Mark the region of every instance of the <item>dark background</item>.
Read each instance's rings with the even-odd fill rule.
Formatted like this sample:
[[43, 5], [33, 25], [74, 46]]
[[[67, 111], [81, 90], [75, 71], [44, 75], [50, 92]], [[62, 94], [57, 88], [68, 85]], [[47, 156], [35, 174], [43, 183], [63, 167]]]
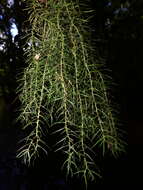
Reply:
[[[110, 94], [114, 96], [114, 102], [117, 103], [119, 112], [119, 118], [121, 122], [121, 128], [126, 132], [124, 136], [126, 143], [127, 141], [126, 153], [122, 154], [117, 160], [107, 155], [103, 161], [103, 179], [98, 181], [96, 185], [90, 184], [89, 189], [99, 188], [104, 187], [112, 189], [121, 188], [128, 188], [133, 186], [142, 188], [143, 185], [142, 180], [143, 163], [142, 165], [143, 155], [143, 110], [143, 89], [142, 91], [143, 78], [143, 0], [137, 0], [125, 1], [117, 0], [108, 1], [102, 0], [92, 0], [90, 3], [91, 7], [96, 11], [95, 17], [92, 18], [91, 23], [92, 34], [100, 54], [105, 60], [106, 67], [111, 70], [110, 74], [115, 84], [110, 90]], [[26, 15], [23, 9], [24, 5], [15, 0], [15, 6], [8, 9], [2, 0], [0, 13], [4, 15], [3, 20], [0, 20], [0, 29], [4, 32], [7, 37], [6, 39], [0, 39], [0, 43], [6, 43], [6, 46], [4, 50], [0, 52], [0, 68], [4, 69], [0, 73], [0, 86], [1, 90], [0, 99], [0, 189], [12, 189], [16, 190], [33, 189], [43, 190], [50, 189], [71, 189], [82, 188], [80, 182], [74, 179], [66, 183], [59, 167], [60, 163], [56, 156], [51, 154], [48, 159], [44, 158], [38, 161], [35, 167], [28, 168], [18, 160], [15, 158], [18, 142], [23, 134], [20, 129], [20, 125], [12, 123], [16, 116], [16, 112], [14, 111], [18, 105], [18, 101], [15, 94], [15, 89], [17, 85], [16, 80], [16, 75], [22, 67], [23, 63], [23, 51], [21, 47], [24, 43], [21, 37], [26, 32], [23, 24], [26, 19]], [[15, 37], [15, 41], [13, 44], [10, 32], [9, 18], [15, 18], [17, 26], [19, 30], [19, 35]]]

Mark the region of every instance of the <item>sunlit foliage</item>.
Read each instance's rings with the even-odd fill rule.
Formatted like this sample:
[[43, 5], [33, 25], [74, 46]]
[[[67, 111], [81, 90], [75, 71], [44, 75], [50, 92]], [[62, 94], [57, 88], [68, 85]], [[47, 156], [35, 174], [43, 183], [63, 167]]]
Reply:
[[[77, 175], [83, 178], [86, 186], [89, 180], [95, 181], [100, 175], [96, 161], [100, 152], [104, 155], [107, 150], [111, 152], [116, 157], [124, 148], [119, 132], [115, 125], [116, 118], [108, 100], [106, 83], [108, 79], [104, 78], [100, 70], [101, 64], [100, 59], [97, 55], [96, 48], [91, 45], [89, 21], [88, 16], [93, 14], [86, 3], [80, 5], [79, 1], [65, 0], [56, 1], [52, 0], [41, 2], [33, 0], [26, 0], [29, 19], [30, 29], [26, 37], [29, 44], [25, 54], [27, 66], [24, 71], [18, 79], [19, 83], [19, 87], [17, 90], [21, 103], [20, 113], [18, 118], [21, 122], [22, 128], [28, 130], [29, 134], [23, 139], [23, 144], [18, 153], [18, 157], [22, 157], [25, 163], [31, 164], [40, 154], [41, 149], [47, 154], [49, 148], [63, 153], [65, 159], [63, 166], [69, 176]], [[58, 137], [55, 141], [55, 147], [49, 147], [43, 140], [44, 131], [53, 131], [52, 135], [54, 139], [56, 133]]]

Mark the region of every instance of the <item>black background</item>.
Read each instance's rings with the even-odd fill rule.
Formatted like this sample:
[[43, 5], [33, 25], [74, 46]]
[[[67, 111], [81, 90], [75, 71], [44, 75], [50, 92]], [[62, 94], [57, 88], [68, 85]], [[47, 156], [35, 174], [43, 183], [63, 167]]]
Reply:
[[[103, 161], [103, 178], [95, 184], [90, 184], [88, 189], [103, 188], [110, 188], [110, 189], [138, 187], [142, 188], [143, 154], [143, 105], [143, 91], [142, 87], [143, 83], [143, 31], [143, 20], [141, 19], [142, 13], [142, 6], [141, 1], [132, 1], [133, 3], [127, 15], [120, 16], [116, 20], [112, 10], [118, 8], [116, 6], [109, 10], [106, 6], [107, 2], [103, 0], [98, 0], [94, 1], [91, 1], [92, 8], [96, 10], [96, 14], [90, 23], [95, 31], [93, 34], [94, 39], [101, 38], [96, 44], [102, 57], [105, 57], [105, 66], [111, 70], [110, 74], [116, 84], [111, 90], [111, 92], [114, 96], [114, 101], [117, 102], [119, 110], [119, 117], [122, 123], [121, 127], [126, 133], [124, 138], [127, 143], [126, 152], [117, 159], [108, 156], [107, 155]], [[21, 133], [20, 126], [16, 126], [15, 130], [13, 130], [11, 123], [15, 115], [14, 109], [17, 105], [11, 106], [11, 101], [16, 98], [14, 92], [13, 92], [5, 97], [7, 109], [5, 111], [5, 119], [6, 123], [2, 123], [4, 127], [1, 127], [0, 142], [0, 189], [20, 189], [36, 189], [40, 190], [53, 189], [81, 189], [82, 186], [80, 181], [74, 179], [66, 183], [63, 175], [60, 171], [59, 164], [60, 166], [60, 158], [55, 154], [49, 156], [48, 160], [45, 158], [38, 161], [36, 166], [29, 168], [21, 163], [21, 162], [15, 159], [16, 150], [18, 146], [18, 141], [21, 137]], [[15, 14], [20, 27], [24, 19], [21, 12], [19, 10], [23, 7], [19, 7]], [[13, 60], [17, 61], [18, 68], [23, 53], [18, 51], [18, 53], [13, 54]], [[113, 24], [109, 28], [105, 27], [105, 22], [108, 17]], [[15, 74], [15, 64], [12, 72]], [[20, 41], [20, 33], [19, 38], [19, 43], [24, 43]], [[11, 46], [11, 48], [16, 49], [16, 47]], [[10, 114], [10, 118], [6, 117]], [[125, 2], [124, 0], [119, 3]]]

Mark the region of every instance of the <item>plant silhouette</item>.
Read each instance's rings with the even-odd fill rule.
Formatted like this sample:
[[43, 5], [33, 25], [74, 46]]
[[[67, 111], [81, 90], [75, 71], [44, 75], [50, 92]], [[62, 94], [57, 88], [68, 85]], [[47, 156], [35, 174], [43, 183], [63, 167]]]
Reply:
[[[77, 175], [83, 178], [86, 186], [90, 180], [93, 181], [100, 176], [100, 172], [96, 163], [96, 159], [98, 159], [98, 149], [102, 149], [103, 156], [108, 149], [115, 157], [119, 153], [124, 150], [124, 144], [120, 137], [120, 133], [116, 126], [116, 117], [112, 108], [109, 103], [106, 84], [108, 79], [103, 77], [101, 72], [102, 64], [96, 53], [96, 48], [91, 45], [89, 20], [93, 13], [88, 7], [87, 2], [80, 4], [79, 1], [65, 0], [49, 0], [44, 3], [33, 0], [26, 0], [27, 10], [29, 17], [29, 21], [31, 28], [28, 32], [27, 39], [28, 46], [26, 52], [26, 57], [27, 66], [18, 78], [19, 84], [17, 91], [21, 102], [20, 113], [18, 118], [21, 122], [23, 128], [30, 132], [23, 140], [23, 144], [18, 152], [18, 157], [22, 157], [25, 163], [30, 164], [38, 157], [42, 149], [46, 154], [51, 148], [64, 154], [65, 158], [63, 166], [69, 176]], [[48, 132], [52, 130], [52, 135], [58, 134], [58, 140], [55, 138], [55, 147], [50, 147], [42, 138], [46, 130]]]

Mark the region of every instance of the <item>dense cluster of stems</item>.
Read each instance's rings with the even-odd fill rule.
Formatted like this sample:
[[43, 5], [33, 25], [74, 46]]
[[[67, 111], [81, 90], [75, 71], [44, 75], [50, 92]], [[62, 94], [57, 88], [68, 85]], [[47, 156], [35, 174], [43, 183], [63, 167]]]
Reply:
[[22, 157], [26, 163], [31, 163], [38, 155], [40, 150], [43, 150], [46, 154], [49, 148], [45, 148], [45, 143], [42, 137], [46, 128], [47, 131], [53, 131], [51, 135], [57, 134], [58, 138], [55, 141], [54, 151], [61, 151], [64, 155], [65, 161], [62, 166], [67, 170], [67, 175], [78, 175], [84, 178], [85, 184], [90, 180], [94, 180], [100, 175], [96, 165], [96, 161], [100, 148], [104, 155], [106, 150], [110, 150], [116, 156], [123, 148], [122, 142], [119, 136], [117, 128], [115, 126], [115, 119], [108, 101], [105, 82], [100, 70], [98, 57], [96, 55], [96, 49], [90, 45], [90, 29], [88, 25], [88, 20], [87, 15], [91, 15], [91, 11], [87, 9], [83, 10], [86, 5], [80, 5], [79, 1], [67, 0], [48, 0], [43, 3], [35, 0], [26, 0], [29, 18], [29, 22], [31, 27], [28, 33], [27, 40], [28, 46], [26, 52], [27, 60], [27, 66], [24, 70], [23, 74], [19, 77], [19, 87], [17, 91], [21, 102], [21, 107], [19, 117], [21, 121], [23, 128], [30, 131], [23, 141], [23, 145], [18, 153], [18, 157]]

